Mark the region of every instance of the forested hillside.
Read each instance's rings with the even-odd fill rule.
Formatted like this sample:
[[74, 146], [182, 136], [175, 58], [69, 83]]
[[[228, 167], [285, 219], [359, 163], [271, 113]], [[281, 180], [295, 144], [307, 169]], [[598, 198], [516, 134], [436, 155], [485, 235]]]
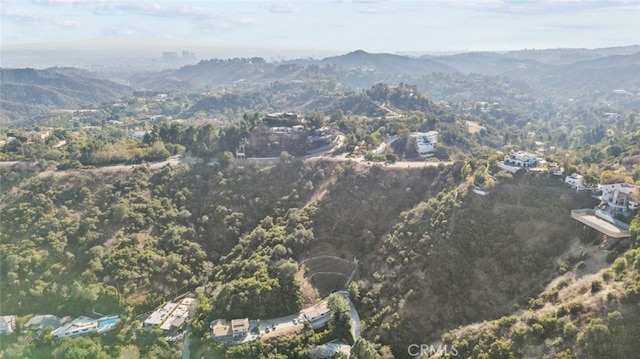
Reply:
[[[192, 324], [193, 332], [202, 337], [199, 350], [226, 350], [207, 347], [207, 323], [216, 317], [268, 317], [291, 313], [310, 303], [314, 297], [303, 296], [302, 286], [315, 286], [298, 275], [301, 260], [323, 248], [324, 254], [359, 259], [357, 285], [352, 290], [369, 340], [391, 346], [394, 354], [401, 358], [408, 343], [436, 340], [438, 335], [459, 325], [494, 318], [527, 306], [527, 297], [536, 297], [558, 272], [560, 260], [582, 233], [580, 227], [568, 221], [568, 210], [591, 200], [568, 191], [551, 179], [529, 175], [512, 179], [497, 186], [495, 196], [484, 198], [465, 192], [460, 164], [420, 169], [387, 169], [382, 166], [367, 167], [353, 163], [284, 161], [272, 164], [232, 164], [224, 168], [205, 165], [169, 166], [154, 171], [142, 165], [132, 170], [109, 172], [81, 171], [63, 172], [41, 171], [25, 165], [4, 169], [3, 177], [10, 178], [3, 189], [2, 228], [2, 309], [21, 315], [54, 311], [66, 315], [86, 314], [92, 310], [128, 316], [115, 335], [106, 336], [96, 350], [113, 356], [134, 344], [145, 358], [158, 354], [166, 344], [158, 336], [132, 335], [136, 324], [128, 321], [179, 293], [189, 290], [199, 292], [199, 314]], [[60, 345], [45, 338], [26, 344], [6, 344], [4, 353], [44, 353]], [[284, 350], [275, 346], [268, 350], [306, 353], [304, 345]]]

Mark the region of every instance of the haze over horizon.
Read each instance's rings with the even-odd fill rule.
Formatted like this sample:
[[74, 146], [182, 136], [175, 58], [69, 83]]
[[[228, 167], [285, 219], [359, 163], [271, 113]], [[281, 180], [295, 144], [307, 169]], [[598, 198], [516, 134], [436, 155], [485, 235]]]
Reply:
[[67, 46], [88, 50], [102, 48], [159, 48], [195, 51], [199, 48], [217, 48], [251, 55], [270, 50], [272, 55], [286, 57], [339, 54], [359, 49], [377, 53], [425, 53], [475, 51], [503, 51], [524, 49], [613, 47], [637, 44], [640, 31], [640, 1], [613, 0], [609, 1], [562, 0], [558, 1], [468, 1], [464, 0], [444, 1], [286, 1], [270, 2], [251, 0], [239, 2], [194, 0], [181, 2], [168, 0], [145, 1], [73, 0], [35, 0], [29, 1], [3, 0], [1, 10], [2, 30], [0, 38], [2, 49], [30, 49], [51, 47], [61, 49]]

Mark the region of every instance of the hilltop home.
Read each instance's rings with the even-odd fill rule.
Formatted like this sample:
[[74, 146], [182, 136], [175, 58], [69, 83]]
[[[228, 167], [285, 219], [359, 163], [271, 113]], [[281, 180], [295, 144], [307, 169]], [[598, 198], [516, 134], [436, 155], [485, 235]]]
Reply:
[[410, 134], [410, 138], [415, 138], [416, 142], [416, 150], [420, 156], [427, 156], [435, 152], [435, 146], [438, 141], [438, 131], [430, 131], [428, 132], [414, 132]]
[[634, 197], [637, 193], [638, 189], [636, 185], [625, 183], [617, 183], [613, 184], [601, 185], [602, 191], [601, 200], [603, 204], [605, 204], [608, 212], [614, 215], [617, 214], [626, 214], [630, 211], [638, 208], [639, 203]]

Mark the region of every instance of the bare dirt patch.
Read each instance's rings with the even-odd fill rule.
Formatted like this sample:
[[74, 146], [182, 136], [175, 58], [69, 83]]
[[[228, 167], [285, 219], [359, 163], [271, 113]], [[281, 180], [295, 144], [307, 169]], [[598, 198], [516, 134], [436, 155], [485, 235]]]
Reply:
[[483, 129], [487, 128], [474, 121], [470, 121], [468, 120], [467, 119], [466, 124], [468, 130], [471, 134], [479, 132]]

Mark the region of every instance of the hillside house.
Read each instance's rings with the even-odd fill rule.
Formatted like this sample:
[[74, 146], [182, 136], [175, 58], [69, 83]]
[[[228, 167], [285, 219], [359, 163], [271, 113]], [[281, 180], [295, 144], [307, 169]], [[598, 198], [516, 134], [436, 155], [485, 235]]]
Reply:
[[430, 131], [428, 132], [414, 132], [410, 134], [410, 137], [415, 139], [416, 143], [416, 150], [420, 156], [427, 157], [435, 152], [435, 146], [438, 141], [438, 131]]
[[43, 329], [48, 326], [50, 326], [54, 328], [58, 328], [63, 322], [59, 317], [49, 314], [44, 315], [36, 315], [29, 319], [25, 324], [25, 328], [29, 330], [39, 331]]
[[552, 163], [548, 164], [548, 169], [549, 173], [555, 176], [560, 176], [564, 175], [564, 167], [560, 166], [559, 164], [554, 162], [555, 163]]
[[167, 303], [162, 307], [156, 309], [143, 323], [144, 328], [149, 329], [159, 328], [164, 331], [175, 331], [181, 329], [189, 318], [190, 311], [195, 301], [195, 299], [191, 297], [185, 297], [178, 303], [171, 302]]
[[195, 299], [190, 297], [184, 297], [180, 302], [174, 310], [169, 315], [165, 321], [160, 325], [160, 329], [164, 331], [175, 331], [181, 329], [189, 318], [191, 308], [195, 302]]
[[571, 175], [566, 177], [564, 182], [569, 185], [574, 189], [577, 191], [580, 190], [587, 188], [584, 185], [584, 179], [582, 175], [575, 173], [571, 174]]
[[118, 316], [112, 316], [102, 317], [98, 319], [88, 318], [90, 317], [81, 316], [58, 328], [51, 332], [51, 334], [54, 338], [59, 339], [65, 337], [73, 337], [88, 334], [95, 332], [103, 332], [112, 329], [117, 321]]
[[143, 140], [145, 135], [150, 135], [153, 133], [150, 131], [135, 131], [129, 135], [129, 138], [133, 140], [137, 140], [138, 141]]
[[249, 332], [249, 321], [247, 317], [242, 319], [234, 319], [229, 322], [224, 319], [218, 319], [214, 321], [210, 324], [212, 339], [217, 340], [226, 340], [237, 339], [245, 337]]
[[164, 306], [153, 311], [151, 314], [143, 323], [144, 328], [151, 329], [159, 327], [168, 317], [171, 312], [177, 307], [177, 303], [170, 302], [165, 304]]
[[507, 156], [505, 157], [504, 162], [506, 165], [524, 168], [530, 168], [538, 166], [539, 162], [539, 158], [534, 154], [522, 151], [512, 152]]
[[232, 334], [235, 336], [245, 336], [249, 331], [249, 322], [248, 318], [243, 318], [245, 319], [235, 319], [231, 321], [231, 326]]
[[606, 211], [613, 215], [620, 214], [627, 214], [631, 211], [637, 209], [639, 204], [636, 198], [638, 189], [636, 185], [625, 183], [617, 183], [613, 184], [601, 185], [602, 190], [601, 201], [606, 206]]
[[11, 334], [13, 333], [15, 329], [15, 325], [17, 317], [16, 315], [6, 315], [4, 316], [0, 316], [0, 334]]
[[320, 304], [303, 310], [301, 312], [304, 318], [311, 323], [314, 329], [318, 329], [324, 327], [328, 321], [330, 317], [330, 311], [328, 307], [326, 301]]

